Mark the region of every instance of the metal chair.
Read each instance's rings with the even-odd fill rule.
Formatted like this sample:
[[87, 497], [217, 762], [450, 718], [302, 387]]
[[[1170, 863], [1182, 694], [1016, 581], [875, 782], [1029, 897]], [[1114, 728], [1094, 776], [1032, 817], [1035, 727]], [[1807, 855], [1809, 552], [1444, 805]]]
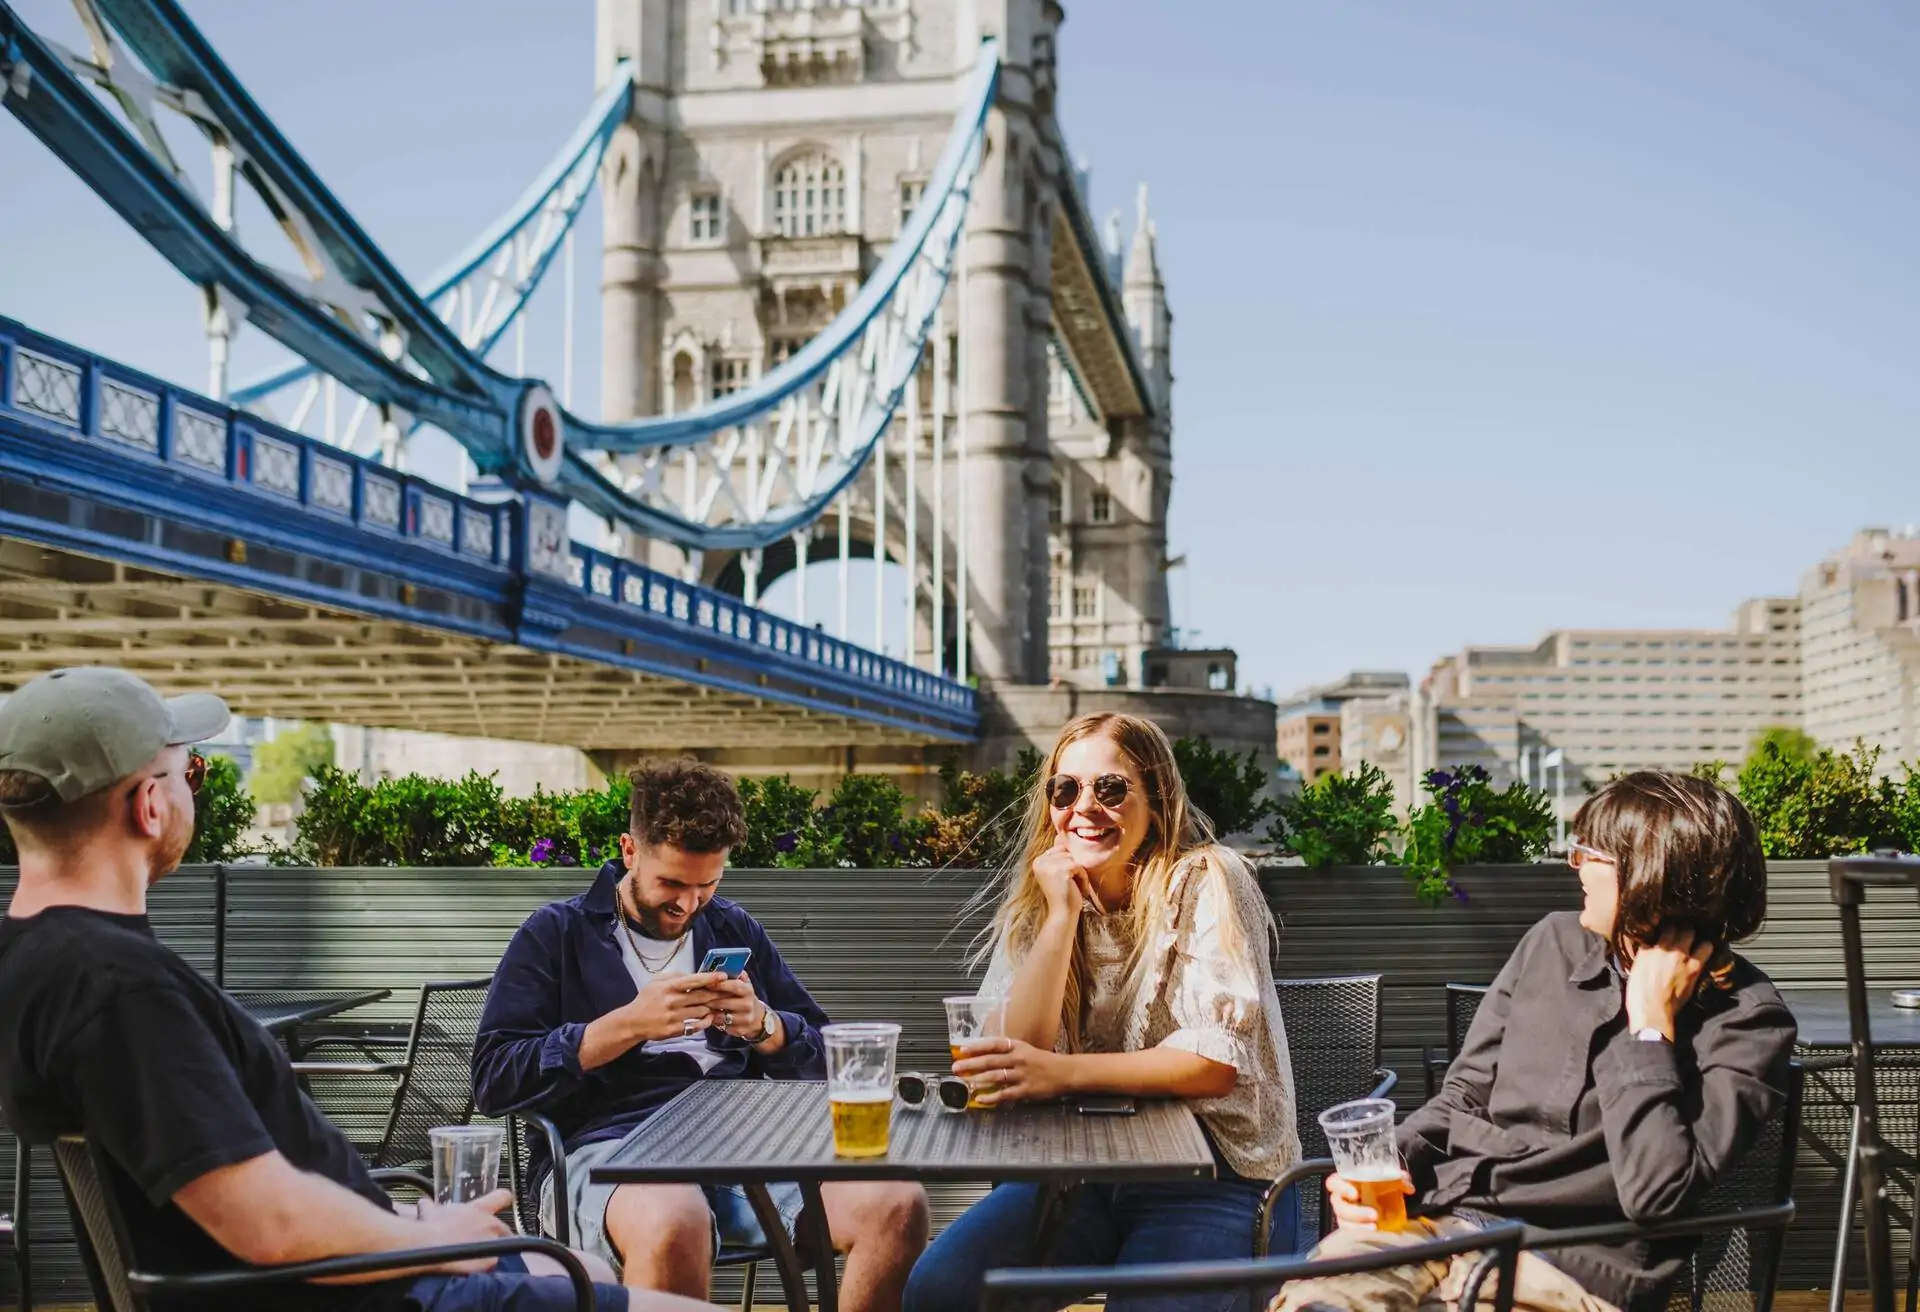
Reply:
[[1473, 1020], [1490, 986], [1448, 982], [1445, 986], [1447, 1041], [1444, 1054], [1438, 1053], [1430, 1046], [1422, 1049], [1426, 1081], [1426, 1096], [1430, 1100], [1436, 1095], [1453, 1060], [1458, 1056]]
[[[553, 1238], [563, 1244], [571, 1244], [570, 1217], [562, 1201], [569, 1195], [563, 1138], [554, 1122], [537, 1112], [514, 1113], [507, 1117], [510, 1173], [516, 1204], [516, 1215], [521, 1231], [532, 1236], [543, 1233], [534, 1170], [542, 1163], [535, 1157], [535, 1144], [539, 1144], [541, 1158], [551, 1164], [556, 1202]], [[742, 1312], [751, 1312], [756, 1291], [758, 1263], [772, 1259], [771, 1252], [763, 1248], [722, 1249], [714, 1258], [715, 1269], [744, 1267], [742, 1292], [739, 1306]]]
[[[1651, 1223], [1620, 1222], [1565, 1229], [1525, 1228], [1521, 1251], [1654, 1240], [1702, 1239], [1668, 1296], [1667, 1312], [1705, 1312], [1711, 1298], [1714, 1312], [1727, 1312], [1738, 1295], [1751, 1298], [1749, 1312], [1770, 1312], [1788, 1225], [1793, 1217], [1792, 1187], [1803, 1096], [1804, 1072], [1797, 1061], [1790, 1066], [1787, 1102], [1781, 1114], [1763, 1126], [1755, 1141], [1702, 1197], [1696, 1215], [1669, 1222]], [[1324, 1177], [1335, 1169], [1331, 1159], [1304, 1162], [1277, 1182], [1275, 1187]]]
[[983, 1286], [982, 1312], [1011, 1312], [1029, 1307], [1053, 1308], [1087, 1300], [1095, 1292], [1133, 1296], [1228, 1291], [1245, 1293], [1256, 1306], [1263, 1306], [1269, 1294], [1288, 1281], [1309, 1277], [1353, 1274], [1478, 1252], [1485, 1254], [1459, 1305], [1473, 1308], [1487, 1275], [1497, 1275], [1491, 1301], [1494, 1312], [1511, 1312], [1515, 1268], [1524, 1227], [1510, 1221], [1476, 1233], [1369, 1252], [1350, 1257], [1315, 1260], [1280, 1258], [1113, 1267], [1008, 1269], [988, 1271]]
[[383, 1100], [385, 1117], [367, 1156], [373, 1168], [428, 1167], [431, 1159], [428, 1131], [436, 1126], [463, 1125], [472, 1121], [474, 1104], [471, 1076], [472, 1053], [479, 1019], [491, 977], [454, 981], [429, 981], [421, 986], [412, 1026], [405, 1037], [326, 1035], [307, 1044], [308, 1056], [344, 1047], [362, 1059], [294, 1062], [294, 1070], [307, 1080], [318, 1104], [343, 1128], [366, 1125]]
[[[458, 1245], [324, 1259], [272, 1267], [243, 1267], [203, 1273], [158, 1273], [139, 1270], [125, 1223], [114, 1196], [112, 1162], [83, 1137], [68, 1136], [54, 1143], [55, 1161], [66, 1192], [83, 1261], [97, 1306], [105, 1312], [147, 1312], [154, 1298], [176, 1306], [236, 1291], [342, 1276], [404, 1270], [447, 1261], [517, 1253], [542, 1253], [560, 1264], [572, 1283], [578, 1312], [594, 1312], [594, 1295], [590, 1275], [577, 1256], [559, 1243], [534, 1237], [514, 1236]], [[411, 1172], [380, 1172], [383, 1181], [431, 1191], [431, 1182]]]
[[[1319, 1113], [1339, 1103], [1367, 1097], [1386, 1097], [1396, 1085], [1397, 1075], [1380, 1065], [1381, 974], [1275, 980], [1293, 1071], [1297, 1131], [1304, 1158], [1323, 1157], [1328, 1149], [1317, 1119]], [[1303, 1231], [1325, 1235], [1331, 1225], [1318, 1195], [1302, 1195], [1301, 1220]], [[1270, 1240], [1271, 1214], [1282, 1188], [1278, 1183], [1267, 1194], [1256, 1233], [1255, 1257], [1265, 1257]]]
[[0, 1211], [0, 1240], [4, 1240], [13, 1251], [18, 1285], [18, 1312], [32, 1312], [31, 1259], [28, 1228], [28, 1205], [30, 1178], [31, 1148], [24, 1140], [16, 1138], [12, 1191], [11, 1211]]

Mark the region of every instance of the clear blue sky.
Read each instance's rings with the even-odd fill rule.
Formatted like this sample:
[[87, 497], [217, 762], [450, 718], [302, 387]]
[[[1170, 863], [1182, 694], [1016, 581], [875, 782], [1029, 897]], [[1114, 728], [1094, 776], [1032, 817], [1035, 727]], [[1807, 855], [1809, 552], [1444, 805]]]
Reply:
[[[1075, 149], [1092, 163], [1096, 211], [1130, 207], [1135, 182], [1149, 181], [1175, 317], [1176, 469], [1172, 546], [1190, 565], [1172, 581], [1178, 622], [1241, 650], [1246, 681], [1283, 691], [1361, 666], [1424, 672], [1436, 656], [1470, 642], [1527, 642], [1557, 625], [1718, 625], [1743, 596], [1794, 590], [1801, 571], [1863, 524], [1920, 522], [1920, 151], [1920, 10], [1903, 1], [1703, 0], [1592, 5], [1364, 0], [1077, 0], [1062, 36], [1062, 114]], [[426, 274], [510, 201], [575, 122], [591, 90], [591, 4], [495, 0], [328, 0], [324, 25], [256, 0], [187, 0], [189, 11], [309, 159], [409, 274]], [[193, 386], [205, 378], [194, 293], [11, 120], [0, 118], [0, 312]], [[62, 39], [78, 40], [65, 0], [25, 0], [23, 14]], [[529, 366], [557, 375], [557, 331], [539, 331]], [[237, 373], [278, 358], [255, 335]], [[591, 305], [582, 306], [584, 359], [597, 359]], [[589, 414], [598, 402], [588, 368], [578, 398]]]

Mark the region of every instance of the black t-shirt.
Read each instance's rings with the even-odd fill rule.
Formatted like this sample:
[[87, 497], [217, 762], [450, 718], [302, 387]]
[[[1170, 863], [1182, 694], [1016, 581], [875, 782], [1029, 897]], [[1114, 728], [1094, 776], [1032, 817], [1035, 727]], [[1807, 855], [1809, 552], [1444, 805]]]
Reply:
[[[280, 1045], [225, 994], [155, 939], [146, 918], [59, 906], [0, 923], [0, 1106], [8, 1124], [30, 1143], [47, 1143], [60, 1134], [83, 1133], [111, 1159], [110, 1176], [139, 1267], [162, 1272], [212, 1271], [240, 1265], [171, 1200], [176, 1191], [210, 1171], [278, 1151], [296, 1168], [329, 1178], [384, 1208], [391, 1204], [349, 1142], [304, 1095]], [[288, 1286], [273, 1293], [273, 1305], [310, 1312], [382, 1312], [403, 1307], [407, 1279], [355, 1286]], [[234, 1304], [259, 1303], [258, 1290]]]

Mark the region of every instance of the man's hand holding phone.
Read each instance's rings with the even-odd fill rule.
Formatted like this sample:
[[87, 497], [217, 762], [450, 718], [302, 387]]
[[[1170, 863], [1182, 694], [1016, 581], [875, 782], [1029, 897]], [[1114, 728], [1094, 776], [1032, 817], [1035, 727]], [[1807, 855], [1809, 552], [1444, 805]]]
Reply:
[[681, 1038], [698, 1033], [716, 1023], [723, 996], [719, 990], [730, 982], [719, 971], [691, 975], [663, 975], [652, 980], [618, 1013], [626, 1023], [635, 1043]]

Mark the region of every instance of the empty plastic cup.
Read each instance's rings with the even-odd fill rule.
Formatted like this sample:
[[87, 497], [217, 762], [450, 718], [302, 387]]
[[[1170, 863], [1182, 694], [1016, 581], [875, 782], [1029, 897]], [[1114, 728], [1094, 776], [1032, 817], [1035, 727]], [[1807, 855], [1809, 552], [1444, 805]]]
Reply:
[[1395, 1137], [1395, 1103], [1386, 1099], [1365, 1099], [1337, 1105], [1319, 1114], [1318, 1120], [1328, 1142], [1339, 1175], [1355, 1185], [1361, 1205], [1375, 1209], [1378, 1229], [1395, 1232], [1406, 1226], [1405, 1196], [1401, 1183], [1401, 1168]]
[[432, 1158], [435, 1201], [442, 1204], [465, 1203], [485, 1196], [497, 1189], [505, 1130], [497, 1126], [468, 1125], [431, 1128], [428, 1132]]
[[836, 1155], [857, 1158], [884, 1156], [887, 1152], [895, 1082], [895, 1059], [900, 1026], [892, 1023], [830, 1024], [822, 1027], [828, 1090]]

